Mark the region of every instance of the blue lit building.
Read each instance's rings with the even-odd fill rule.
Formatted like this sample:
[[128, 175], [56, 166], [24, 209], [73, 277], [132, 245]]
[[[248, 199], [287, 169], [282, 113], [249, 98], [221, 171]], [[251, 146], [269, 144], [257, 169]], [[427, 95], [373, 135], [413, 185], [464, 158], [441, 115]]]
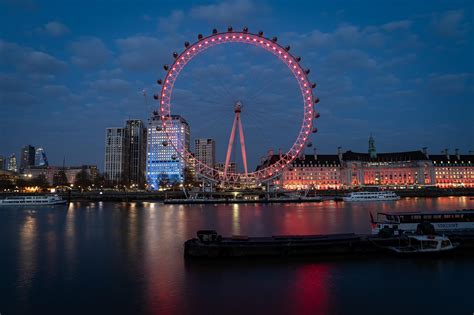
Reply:
[[38, 147], [35, 151], [35, 166], [47, 166], [49, 165], [48, 162], [44, 149], [42, 147]]
[[[146, 173], [146, 178], [149, 189], [156, 190], [160, 187], [160, 182], [165, 183], [165, 182], [172, 183], [177, 182], [182, 183], [184, 179], [184, 169], [186, 165], [185, 161], [182, 157], [185, 150], [189, 150], [190, 138], [190, 129], [188, 123], [183, 117], [176, 115], [171, 115], [171, 129], [167, 132], [171, 133], [171, 139], [174, 143], [169, 143], [169, 139], [161, 127], [162, 123], [159, 115], [154, 115], [149, 120], [147, 135], [147, 150]], [[176, 153], [175, 146], [180, 152]]]

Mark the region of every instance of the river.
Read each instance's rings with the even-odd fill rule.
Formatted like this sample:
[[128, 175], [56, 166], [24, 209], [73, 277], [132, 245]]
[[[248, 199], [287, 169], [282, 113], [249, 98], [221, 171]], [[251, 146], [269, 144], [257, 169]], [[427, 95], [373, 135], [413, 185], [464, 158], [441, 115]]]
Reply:
[[198, 229], [214, 229], [224, 236], [235, 235], [264, 236], [283, 234], [370, 233], [369, 212], [386, 211], [442, 210], [474, 208], [474, 201], [467, 197], [441, 197], [437, 198], [407, 198], [394, 202], [351, 203], [327, 201], [320, 203], [284, 204], [194, 205], [164, 205], [160, 203], [76, 202], [66, 206], [19, 208], [0, 208], [0, 315], [19, 314], [299, 314], [472, 314], [474, 310], [474, 258], [403, 259], [399, 258], [344, 258], [320, 260], [313, 258], [263, 260], [185, 261], [183, 257], [183, 241], [193, 237]]

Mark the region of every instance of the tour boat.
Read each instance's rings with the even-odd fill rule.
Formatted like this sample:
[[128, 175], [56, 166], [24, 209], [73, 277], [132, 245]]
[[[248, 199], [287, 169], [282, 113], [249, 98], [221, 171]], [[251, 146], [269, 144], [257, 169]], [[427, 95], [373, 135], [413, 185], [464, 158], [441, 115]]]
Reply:
[[392, 246], [386, 247], [390, 250], [400, 255], [426, 255], [439, 254], [454, 250], [459, 246], [459, 243], [451, 243], [450, 239], [446, 236], [432, 235], [414, 235], [404, 235], [400, 239], [405, 244], [397, 246]]
[[474, 209], [468, 209], [462, 210], [432, 212], [387, 212], [377, 213], [375, 220], [370, 212], [372, 227], [372, 234], [379, 234], [384, 228], [394, 231], [394, 235], [397, 235], [401, 233], [400, 231], [409, 232], [415, 232], [417, 229], [419, 224], [429, 222], [437, 232], [474, 232]]
[[24, 196], [10, 196], [0, 201], [0, 206], [20, 206], [41, 205], [51, 205], [64, 204], [68, 201], [62, 199], [59, 195], [26, 195]]
[[398, 195], [391, 191], [380, 191], [370, 192], [366, 191], [368, 192], [352, 192], [345, 196], [343, 198], [344, 201], [386, 201], [399, 200], [400, 198]]

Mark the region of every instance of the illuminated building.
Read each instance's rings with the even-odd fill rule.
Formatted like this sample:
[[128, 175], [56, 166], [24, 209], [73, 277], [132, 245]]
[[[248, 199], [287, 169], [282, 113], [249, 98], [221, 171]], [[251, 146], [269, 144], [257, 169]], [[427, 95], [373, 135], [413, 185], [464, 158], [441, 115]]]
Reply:
[[147, 138], [147, 157], [146, 178], [150, 189], [155, 190], [159, 188], [161, 182], [183, 182], [184, 178], [184, 171], [186, 164], [183, 158], [185, 150], [189, 151], [190, 137], [190, 129], [186, 120], [182, 117], [178, 115], [170, 115], [171, 122], [168, 124], [168, 130], [172, 143], [169, 142], [170, 140], [167, 135], [162, 129], [162, 122], [159, 115], [153, 115], [149, 120]]
[[28, 145], [24, 147], [23, 146], [21, 153], [20, 170], [22, 170], [30, 166], [34, 166], [35, 164], [35, 149], [32, 145]]
[[[227, 172], [230, 173], [237, 173], [237, 166], [236, 162], [230, 162], [228, 166]], [[223, 173], [224, 172], [225, 164], [224, 162], [219, 162], [215, 164], [215, 169], [219, 170], [218, 171]]]
[[124, 181], [125, 161], [126, 137], [126, 129], [114, 127], [114, 128], [106, 128], [105, 151], [104, 170], [104, 174], [107, 180], [112, 183], [117, 185]]
[[203, 163], [212, 168], [215, 166], [215, 154], [216, 146], [215, 141], [214, 139], [206, 138], [203, 138], [199, 139], [195, 139], [195, 151], [194, 149], [195, 158], [199, 161]]
[[302, 157], [295, 159], [290, 165], [282, 174], [280, 178], [280, 184], [285, 189], [338, 189], [341, 187], [341, 166], [338, 155], [330, 155], [315, 154], [311, 155], [305, 155]]
[[30, 178], [35, 178], [40, 175], [44, 175], [49, 184], [53, 186], [53, 180], [55, 175], [60, 171], [64, 171], [66, 176], [68, 184], [74, 184], [77, 174], [83, 170], [85, 170], [91, 180], [93, 180], [96, 178], [98, 171], [96, 165], [83, 165], [81, 166], [71, 166], [67, 167], [51, 166], [32, 166], [24, 170], [24, 176]]
[[35, 151], [35, 161], [34, 165], [37, 166], [48, 166], [48, 161], [44, 150], [42, 147], [38, 147]]
[[18, 171], [17, 167], [17, 163], [16, 156], [17, 155], [13, 154], [9, 156], [7, 160], [7, 170], [10, 171], [16, 172]]
[[436, 181], [436, 185], [441, 188], [460, 188], [465, 187], [470, 188], [474, 188], [474, 155], [471, 154], [462, 156], [457, 148], [454, 155], [450, 155], [446, 149], [442, 155], [431, 155], [429, 156], [434, 166], [434, 169]]
[[136, 185], [139, 187], [143, 187], [145, 183], [146, 153], [146, 143], [147, 131], [142, 120], [134, 120], [127, 120], [125, 128], [125, 148], [124, 152], [125, 168], [126, 168], [125, 173], [127, 184], [132, 185]]

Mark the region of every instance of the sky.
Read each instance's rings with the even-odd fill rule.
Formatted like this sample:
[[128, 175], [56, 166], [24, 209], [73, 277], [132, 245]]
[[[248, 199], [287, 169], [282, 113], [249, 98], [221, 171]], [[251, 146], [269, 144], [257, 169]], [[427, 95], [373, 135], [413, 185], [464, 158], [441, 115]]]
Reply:
[[[210, 34], [212, 29], [224, 30], [231, 24], [236, 30], [247, 26], [251, 32], [263, 31], [267, 37], [277, 36], [279, 44], [290, 45], [292, 54], [302, 57], [302, 66], [310, 69], [310, 79], [318, 84], [315, 93], [321, 100], [317, 107], [322, 116], [314, 122], [319, 131], [311, 139], [313, 146], [306, 151], [334, 154], [339, 146], [346, 150], [366, 152], [369, 135], [374, 135], [378, 152], [418, 150], [426, 146], [431, 154], [438, 154], [444, 149], [474, 150], [474, 42], [473, 23], [474, 1], [262, 1], [250, 0], [218, 1], [70, 1], [1, 0], [0, 8], [0, 155], [19, 154], [21, 147], [27, 144], [44, 147], [50, 163], [60, 165], [64, 156], [68, 165], [96, 164], [103, 169], [105, 128], [124, 126], [126, 119], [137, 118], [146, 121], [157, 104], [151, 96], [160, 91], [155, 81], [165, 75], [162, 65], [171, 63], [173, 51], [182, 52], [185, 41], [195, 42], [199, 33]], [[228, 44], [210, 49], [190, 62], [177, 80], [173, 94], [172, 113], [182, 115], [190, 124], [192, 138], [209, 137], [217, 139], [217, 160], [224, 159], [233, 118], [232, 106], [238, 99], [244, 103], [242, 118], [249, 163], [252, 169], [269, 149], [288, 150], [298, 133], [302, 119], [303, 107], [297, 84], [284, 64], [267, 52], [240, 44]], [[233, 157], [238, 163], [240, 151], [236, 147]]]

